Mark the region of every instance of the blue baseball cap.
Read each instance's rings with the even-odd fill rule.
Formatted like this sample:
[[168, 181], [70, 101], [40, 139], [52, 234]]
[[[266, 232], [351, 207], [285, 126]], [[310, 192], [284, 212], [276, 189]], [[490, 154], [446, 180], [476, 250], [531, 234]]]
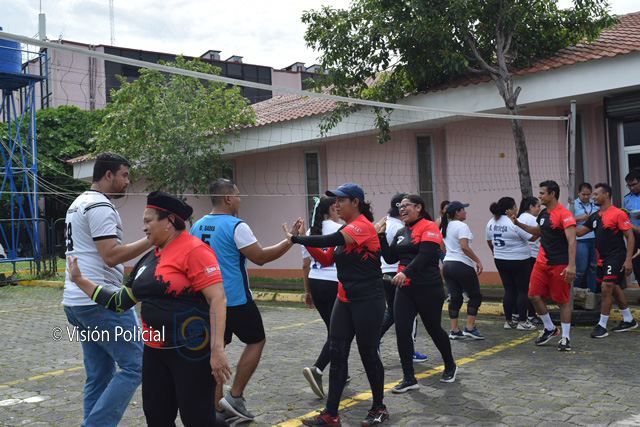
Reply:
[[326, 191], [326, 196], [337, 197], [352, 197], [358, 199], [362, 203], [364, 203], [364, 193], [362, 189], [358, 184], [348, 182], [343, 184], [335, 190]]
[[469, 204], [464, 204], [459, 201], [454, 201], [450, 202], [446, 209], [446, 212], [451, 213], [455, 212], [461, 209], [465, 208], [469, 206]]

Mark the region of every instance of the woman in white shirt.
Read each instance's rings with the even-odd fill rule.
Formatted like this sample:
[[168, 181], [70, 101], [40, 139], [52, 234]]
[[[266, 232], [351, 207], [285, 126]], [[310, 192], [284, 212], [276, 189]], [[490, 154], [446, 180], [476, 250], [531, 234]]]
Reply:
[[[528, 242], [537, 239], [519, 227], [515, 226], [509, 216], [516, 216], [517, 206], [515, 200], [510, 197], [503, 197], [496, 203], [491, 203], [490, 210], [493, 215], [486, 227], [486, 237], [487, 243], [493, 254], [496, 267], [500, 275], [504, 290], [503, 306], [506, 320], [504, 325], [504, 329], [532, 330], [536, 329], [535, 325], [527, 321], [528, 297], [528, 291], [530, 271], [530, 250]], [[517, 324], [512, 321], [512, 315], [514, 304], [518, 307], [519, 318]]]
[[[443, 263], [443, 275], [450, 295], [449, 310], [449, 315], [451, 323], [450, 340], [467, 338], [480, 339], [486, 338], [475, 328], [475, 322], [479, 307], [482, 301], [482, 295], [480, 291], [478, 276], [483, 270], [481, 262], [471, 247], [473, 236], [469, 228], [464, 222], [466, 218], [465, 207], [470, 206], [457, 201], [452, 201], [447, 207], [441, 221], [440, 227], [443, 238], [443, 249], [446, 253]], [[467, 303], [467, 317], [466, 326], [463, 331], [459, 329], [458, 324], [459, 311], [463, 303], [463, 291], [467, 292], [469, 299]]]
[[[329, 332], [330, 320], [333, 306], [335, 302], [338, 290], [338, 284], [337, 271], [335, 265], [324, 267], [310, 256], [309, 252], [302, 245], [303, 267], [303, 278], [305, 290], [305, 303], [310, 309], [315, 306], [327, 328], [327, 338], [321, 351], [314, 365], [303, 369], [303, 373], [314, 393], [320, 397], [324, 397], [324, 391], [322, 383], [322, 372], [330, 362]], [[310, 229], [307, 231], [306, 235], [325, 235], [335, 233], [341, 226], [335, 205], [335, 198], [323, 196], [316, 201]]]
[[[536, 197], [530, 196], [522, 199], [518, 213], [518, 221], [527, 225], [533, 226], [537, 226], [537, 218], [542, 208], [539, 200]], [[529, 261], [530, 267], [530, 271], [532, 271], [536, 261], [540, 247], [540, 240], [538, 237], [536, 240], [528, 242], [530, 250], [530, 256]], [[529, 300], [528, 307], [528, 313], [527, 320], [535, 325], [542, 325], [542, 321], [537, 315], [532, 303]], [[514, 306], [512, 321], [515, 322], [519, 320], [519, 314], [516, 306]]]

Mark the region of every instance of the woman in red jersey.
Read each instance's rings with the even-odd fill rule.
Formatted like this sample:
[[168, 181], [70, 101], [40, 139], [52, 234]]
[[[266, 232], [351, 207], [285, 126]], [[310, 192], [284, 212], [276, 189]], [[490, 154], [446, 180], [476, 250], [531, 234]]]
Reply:
[[[373, 217], [369, 203], [365, 202], [363, 189], [355, 183], [345, 183], [335, 190], [326, 192], [327, 196], [336, 197], [336, 209], [340, 218], [347, 224], [338, 231], [327, 235], [305, 236], [293, 236], [284, 228], [288, 238], [294, 243], [303, 244], [314, 259], [323, 265], [336, 265], [339, 280], [338, 297], [332, 311], [330, 326], [330, 343], [331, 351], [329, 391], [326, 407], [319, 415], [301, 421], [308, 426], [341, 426], [338, 408], [348, 373], [348, 359], [350, 347], [354, 336], [372, 390], [373, 404], [366, 417], [361, 423], [364, 427], [377, 425], [390, 418], [384, 402], [384, 369], [377, 350], [380, 332], [385, 309], [385, 305], [380, 258], [380, 244], [372, 221]], [[329, 248], [326, 252], [317, 248]]]

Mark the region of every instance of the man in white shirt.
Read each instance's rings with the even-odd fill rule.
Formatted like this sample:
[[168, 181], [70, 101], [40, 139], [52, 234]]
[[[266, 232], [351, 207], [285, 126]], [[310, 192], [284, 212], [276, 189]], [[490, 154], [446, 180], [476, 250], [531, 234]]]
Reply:
[[[84, 420], [81, 426], [117, 426], [141, 380], [142, 343], [136, 341], [116, 340], [116, 327], [131, 331], [139, 325], [133, 308], [124, 313], [119, 314], [97, 305], [69, 279], [67, 271], [62, 303], [69, 322], [77, 333], [84, 331], [99, 331], [100, 340], [81, 340], [86, 376], [84, 391]], [[130, 244], [123, 244], [121, 219], [111, 200], [122, 198], [129, 183], [129, 162], [123, 157], [114, 153], [101, 153], [95, 160], [92, 188], [79, 195], [67, 211], [65, 226], [66, 257], [78, 257], [78, 264], [86, 277], [98, 285], [116, 290], [122, 286], [124, 269], [122, 263], [138, 256], [151, 247], [146, 237]], [[116, 362], [120, 369], [116, 372]]]

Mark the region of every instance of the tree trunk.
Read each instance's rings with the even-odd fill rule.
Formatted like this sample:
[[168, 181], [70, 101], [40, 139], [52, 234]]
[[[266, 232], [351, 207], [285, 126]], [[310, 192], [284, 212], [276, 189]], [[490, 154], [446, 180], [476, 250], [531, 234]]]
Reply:
[[[514, 119], [510, 120], [516, 149], [517, 163], [518, 171], [521, 193], [523, 198], [532, 196], [532, 184], [529, 166], [528, 153], [522, 121]], [[515, 115], [518, 111], [509, 110], [509, 113]]]

